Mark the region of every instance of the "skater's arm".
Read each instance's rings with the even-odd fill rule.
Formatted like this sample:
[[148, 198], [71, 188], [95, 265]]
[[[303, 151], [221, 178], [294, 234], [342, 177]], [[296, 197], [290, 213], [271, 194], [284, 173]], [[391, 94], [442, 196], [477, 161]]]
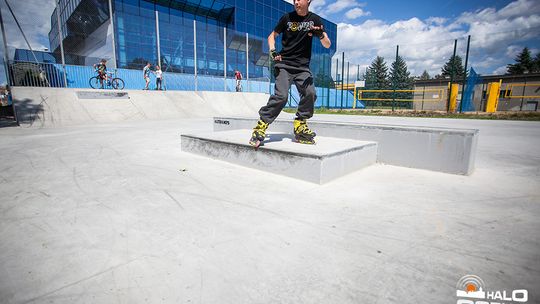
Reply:
[[322, 45], [326, 48], [330, 48], [331, 44], [331, 42], [328, 36], [324, 30], [322, 23], [320, 26], [312, 26], [311, 29], [310, 33], [316, 37], [320, 39]]
[[279, 33], [272, 31], [268, 37], [268, 41], [269, 49], [271, 50], [275, 50], [275, 40], [279, 35]]
[[325, 33], [327, 32], [323, 32], [324, 37], [320, 40], [322, 45], [323, 45], [323, 47], [327, 48], [327, 49], [331, 47], [331, 42], [327, 34]]
[[[272, 54], [272, 52], [275, 52], [275, 40], [278, 35], [279, 37], [279, 33], [272, 31], [272, 32], [268, 37], [268, 42], [270, 54]], [[278, 55], [273, 58], [276, 61], [281, 61], [281, 55]]]

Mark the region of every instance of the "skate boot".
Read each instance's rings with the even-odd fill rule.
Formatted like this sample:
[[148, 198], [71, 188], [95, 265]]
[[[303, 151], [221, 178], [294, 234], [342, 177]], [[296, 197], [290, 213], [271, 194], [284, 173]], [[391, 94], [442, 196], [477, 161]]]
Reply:
[[269, 124], [260, 119], [257, 123], [256, 127], [253, 129], [252, 136], [249, 142], [249, 144], [257, 148], [262, 144], [264, 140], [266, 135], [265, 133], [269, 125]]
[[295, 138], [298, 143], [307, 144], [315, 144], [315, 142], [314, 138], [316, 135], [316, 133], [309, 129], [307, 125], [306, 120], [301, 120], [295, 119], [294, 122], [294, 132]]

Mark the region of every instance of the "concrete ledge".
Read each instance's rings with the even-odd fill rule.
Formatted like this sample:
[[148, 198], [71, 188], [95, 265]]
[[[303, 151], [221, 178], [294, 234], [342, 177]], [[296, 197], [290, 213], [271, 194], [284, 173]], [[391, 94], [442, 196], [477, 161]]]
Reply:
[[251, 133], [249, 129], [216, 132], [192, 135], [181, 135], [181, 145], [183, 151], [205, 156], [245, 166], [291, 177], [315, 183], [322, 184], [375, 163], [377, 158], [377, 143], [345, 139], [340, 139], [324, 137], [317, 137], [317, 145], [304, 145], [292, 142], [292, 136], [280, 133], [269, 133], [264, 145], [256, 150], [247, 143]]
[[[473, 129], [460, 129], [407, 126], [376, 124], [365, 124], [345, 122], [341, 123], [318, 121], [311, 121], [310, 126], [318, 135], [326, 137], [344, 138], [358, 140], [378, 142], [378, 162], [399, 166], [424, 169], [454, 174], [470, 175], [474, 169], [476, 150], [479, 130]], [[214, 117], [214, 130], [218, 131], [253, 128], [259, 118], [219, 117]], [[276, 120], [270, 127], [269, 131], [292, 133], [292, 120]]]

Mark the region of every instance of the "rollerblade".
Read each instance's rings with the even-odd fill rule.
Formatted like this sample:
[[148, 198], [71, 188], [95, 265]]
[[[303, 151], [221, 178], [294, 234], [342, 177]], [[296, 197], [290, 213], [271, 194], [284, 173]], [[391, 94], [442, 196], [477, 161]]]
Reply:
[[257, 148], [262, 144], [264, 140], [266, 135], [265, 133], [269, 125], [269, 124], [260, 119], [257, 123], [256, 127], [253, 129], [252, 136], [249, 142], [249, 144], [256, 148]]
[[315, 142], [314, 138], [316, 135], [316, 133], [309, 129], [307, 125], [306, 120], [301, 120], [295, 119], [294, 122], [294, 131], [295, 139], [298, 143], [307, 144], [315, 144]]

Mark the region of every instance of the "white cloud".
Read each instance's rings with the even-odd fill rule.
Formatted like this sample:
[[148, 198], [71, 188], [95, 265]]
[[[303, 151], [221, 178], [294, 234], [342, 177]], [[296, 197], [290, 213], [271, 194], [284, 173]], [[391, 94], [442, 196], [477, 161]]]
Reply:
[[[45, 48], [49, 48], [48, 33], [51, 27], [50, 18], [55, 6], [55, 0], [27, 0], [25, 1], [9, 1], [10, 5], [32, 47], [37, 50], [42, 50]], [[22, 48], [28, 48], [13, 18], [6, 5], [2, 2], [2, 15], [6, 31], [7, 42], [9, 49]]]
[[363, 16], [369, 16], [371, 13], [360, 8], [354, 8], [350, 10], [344, 15], [349, 19], [356, 19]]
[[311, 4], [310, 5], [309, 10], [318, 14], [322, 16], [324, 16], [324, 10], [326, 6], [326, 1], [324, 0], [312, 0]]
[[[24, 1], [9, 1], [11, 7], [32, 47], [37, 50], [42, 50], [49, 47], [48, 34], [50, 27], [50, 17], [54, 9], [55, 4], [54, 0], [26, 0]], [[6, 33], [6, 39], [8, 47], [8, 58], [13, 60], [14, 50], [18, 48], [28, 49], [27, 45], [22, 36], [12, 16], [4, 2], [0, 1], [0, 6]], [[3, 64], [0, 72], [0, 83], [6, 82]], [[0, 47], [0, 54], [3, 63], [4, 48]]]
[[499, 67], [494, 70], [493, 74], [499, 75], [501, 74], [505, 74], [507, 70], [507, 66], [505, 65], [503, 65]]
[[428, 17], [430, 18], [426, 19], [426, 23], [434, 25], [441, 25], [445, 23], [448, 19], [440, 17]]
[[509, 57], [514, 58], [523, 50], [524, 46], [518, 45], [509, 45], [506, 50], [505, 55]]
[[365, 3], [361, 3], [355, 0], [338, 0], [327, 6], [325, 10], [327, 14], [331, 14], [338, 13], [348, 8], [355, 7], [361, 7], [365, 6]]
[[452, 56], [454, 39], [458, 39], [458, 54], [464, 59], [467, 35], [471, 35], [471, 48], [469, 66], [473, 66], [481, 73], [489, 73], [500, 72], [502, 67], [514, 60], [515, 54], [520, 52], [524, 46], [531, 42], [540, 44], [538, 32], [540, 31], [540, 2], [532, 0], [517, 0], [498, 10], [489, 8], [473, 12], [465, 12], [453, 20], [437, 17], [431, 17], [425, 20], [414, 18], [388, 23], [381, 20], [368, 20], [358, 24], [338, 23], [338, 37], [336, 58], [341, 59], [341, 52], [345, 52], [347, 61], [364, 66], [369, 64], [377, 55], [385, 57], [387, 64], [391, 64], [395, 57], [396, 45], [400, 45], [399, 53], [406, 61], [413, 75], [419, 75], [423, 70], [427, 70], [431, 75], [439, 74], [442, 66]]

